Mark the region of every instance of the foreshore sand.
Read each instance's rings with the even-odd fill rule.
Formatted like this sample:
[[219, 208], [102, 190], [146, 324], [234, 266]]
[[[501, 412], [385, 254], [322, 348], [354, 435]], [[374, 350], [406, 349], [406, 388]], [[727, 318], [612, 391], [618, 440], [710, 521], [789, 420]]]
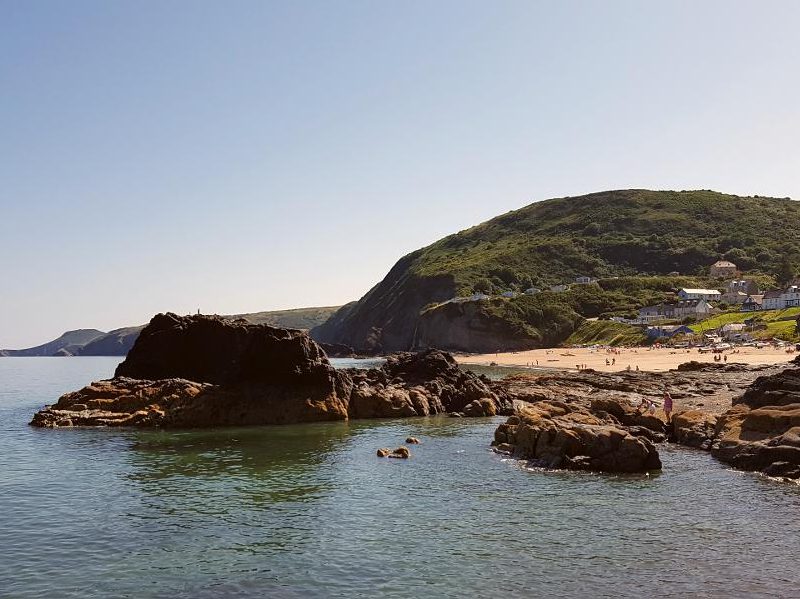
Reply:
[[[459, 363], [468, 364], [489, 365], [493, 363], [499, 366], [532, 367], [577, 370], [579, 365], [583, 368], [590, 368], [604, 372], [612, 372], [638, 368], [642, 371], [659, 372], [674, 369], [680, 364], [691, 361], [714, 363], [714, 353], [699, 353], [697, 349], [684, 349], [637, 347], [635, 348], [618, 348], [608, 351], [604, 348], [555, 348], [501, 353], [461, 355], [455, 357]], [[727, 363], [744, 363], [750, 365], [771, 365], [789, 362], [797, 356], [796, 352], [787, 353], [786, 348], [764, 347], [766, 348], [743, 347], [735, 349], [737, 353], [726, 351], [723, 355], [727, 356]], [[607, 359], [615, 364], [606, 364]]]

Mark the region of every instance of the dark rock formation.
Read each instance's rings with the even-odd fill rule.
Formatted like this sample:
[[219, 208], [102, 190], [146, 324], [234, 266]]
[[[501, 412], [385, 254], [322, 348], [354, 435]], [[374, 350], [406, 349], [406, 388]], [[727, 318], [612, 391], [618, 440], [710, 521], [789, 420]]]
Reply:
[[555, 401], [543, 401], [523, 408], [520, 412], [498, 428], [495, 433], [495, 444], [518, 458], [529, 460], [532, 465], [548, 468], [634, 473], [661, 469], [661, 463], [655, 445], [647, 438], [633, 435], [615, 422], [613, 418], [605, 416], [579, 405]]
[[321, 348], [303, 332], [208, 316], [180, 316], [159, 313], [143, 331], [125, 361], [119, 365], [113, 380], [96, 382], [79, 391], [62, 396], [56, 404], [36, 413], [32, 425], [49, 427], [81, 425], [186, 427], [284, 423], [363, 418], [420, 416], [463, 410], [469, 405], [479, 405], [472, 415], [491, 415], [508, 408], [479, 376], [461, 371], [451, 356], [437, 351], [391, 356], [379, 370], [334, 370]]
[[390, 356], [380, 369], [348, 371], [353, 385], [350, 401], [349, 413], [351, 418], [371, 418], [421, 416], [450, 412], [463, 412], [472, 402], [481, 402], [483, 414], [473, 411], [471, 415], [493, 415], [500, 412], [510, 412], [511, 404], [502, 400], [490, 387], [488, 380], [461, 370], [449, 354], [434, 349], [419, 353], [406, 352]]
[[229, 321], [217, 316], [179, 316], [170, 313], [156, 315], [142, 332], [126, 358], [116, 369], [115, 376], [154, 380], [170, 378], [183, 378], [194, 381], [229, 384], [245, 381], [265, 381], [288, 384], [304, 381], [315, 382], [331, 378], [335, 372], [319, 347], [303, 331], [277, 328], [266, 325], [253, 325], [244, 320]]

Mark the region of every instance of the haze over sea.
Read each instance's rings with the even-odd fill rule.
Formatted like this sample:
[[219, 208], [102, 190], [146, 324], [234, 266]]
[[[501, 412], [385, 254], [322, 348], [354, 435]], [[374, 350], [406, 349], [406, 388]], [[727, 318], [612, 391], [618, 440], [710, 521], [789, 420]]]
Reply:
[[[661, 449], [664, 473], [654, 476], [616, 476], [528, 470], [488, 450], [497, 419], [440, 418], [350, 422], [193, 431], [155, 431], [94, 429], [40, 430], [26, 426], [33, 412], [63, 392], [112, 374], [118, 358], [8, 358], [0, 361], [0, 597], [284, 597], [643, 596], [684, 597], [689, 595], [767, 597], [795, 595], [800, 584], [795, 548], [800, 529], [800, 487], [727, 469], [704, 452], [668, 447]], [[399, 444], [410, 434], [424, 440], [409, 461], [376, 459], [376, 447]]]

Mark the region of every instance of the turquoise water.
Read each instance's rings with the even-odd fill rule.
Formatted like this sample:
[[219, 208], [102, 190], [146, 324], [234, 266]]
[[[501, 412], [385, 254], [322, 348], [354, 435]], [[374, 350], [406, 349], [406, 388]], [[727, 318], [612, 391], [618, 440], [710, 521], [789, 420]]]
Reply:
[[[800, 487], [727, 470], [703, 452], [667, 448], [663, 451], [664, 473], [653, 477], [624, 477], [532, 471], [487, 450], [496, 421], [440, 418], [177, 432], [105, 430], [39, 430], [26, 426], [33, 412], [62, 393], [112, 373], [117, 361], [109, 358], [0, 358], [0, 597], [427, 597], [638, 596], [787, 597], [799, 594]], [[422, 438], [409, 461], [376, 458], [377, 447], [400, 445], [408, 434]]]

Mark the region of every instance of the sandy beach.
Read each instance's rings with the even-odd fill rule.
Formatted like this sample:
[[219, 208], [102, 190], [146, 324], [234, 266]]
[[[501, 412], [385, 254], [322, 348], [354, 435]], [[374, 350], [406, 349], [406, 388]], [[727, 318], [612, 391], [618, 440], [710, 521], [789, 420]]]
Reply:
[[[623, 371], [629, 366], [633, 371], [638, 367], [642, 371], [657, 372], [670, 370], [685, 362], [694, 361], [714, 363], [714, 353], [699, 353], [697, 349], [683, 349], [639, 347], [637, 348], [616, 348], [612, 350], [588, 348], [555, 348], [493, 354], [480, 354], [456, 356], [457, 361], [464, 364], [488, 365], [493, 362], [498, 366], [539, 367], [576, 370], [579, 366], [605, 372]], [[729, 363], [743, 363], [751, 365], [770, 365], [788, 362], [798, 355], [794, 352], [788, 354], [785, 348], [764, 347], [766, 348], [742, 347], [736, 349], [737, 353], [730, 351], [724, 353]], [[606, 360], [615, 362], [607, 365]]]

